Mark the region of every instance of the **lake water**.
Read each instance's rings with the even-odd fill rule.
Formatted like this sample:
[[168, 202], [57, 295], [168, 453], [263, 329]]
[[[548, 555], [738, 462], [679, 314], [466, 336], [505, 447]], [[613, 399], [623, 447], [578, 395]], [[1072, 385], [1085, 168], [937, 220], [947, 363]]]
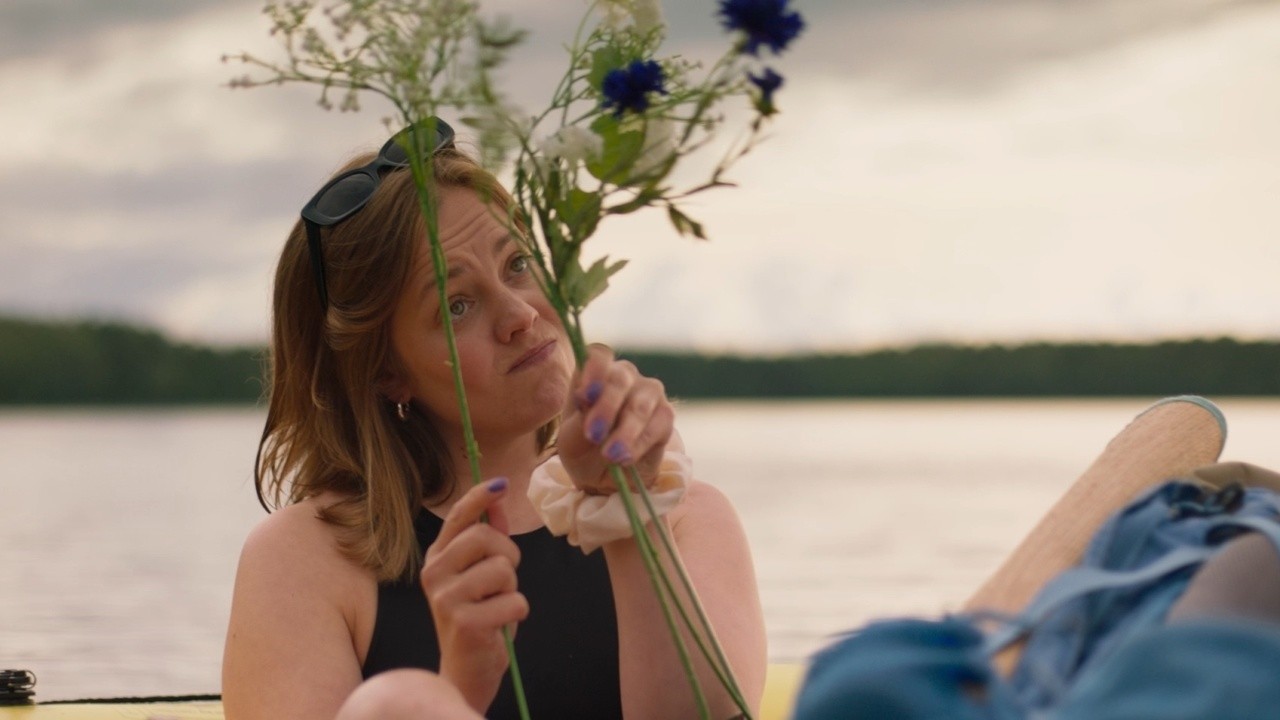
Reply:
[[[773, 661], [799, 661], [836, 633], [876, 616], [955, 610], [1101, 449], [1149, 399], [1067, 401], [945, 401], [730, 403], [687, 402], [681, 405], [679, 425], [700, 477], [723, 488], [738, 508], [755, 554]], [[35, 670], [40, 699], [218, 692], [222, 643], [238, 551], [246, 532], [263, 516], [252, 489], [251, 466], [263, 415], [255, 409], [179, 410], [27, 410], [0, 412], [0, 667]], [[1220, 400], [1232, 429], [1224, 457], [1280, 468], [1280, 401]]]

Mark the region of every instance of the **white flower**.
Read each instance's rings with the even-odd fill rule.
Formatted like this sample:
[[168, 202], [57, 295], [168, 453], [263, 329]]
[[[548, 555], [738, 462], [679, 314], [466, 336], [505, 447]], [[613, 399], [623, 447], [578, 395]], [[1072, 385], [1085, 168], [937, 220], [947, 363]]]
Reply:
[[621, 30], [629, 19], [630, 14], [627, 6], [627, 0], [604, 0], [600, 4], [599, 9], [602, 14], [601, 24], [614, 31]]
[[615, 31], [620, 30], [630, 21], [636, 32], [643, 35], [664, 26], [664, 18], [661, 6], [661, 0], [601, 0], [598, 7], [602, 14], [602, 24]]
[[601, 137], [586, 129], [570, 125], [561, 129], [541, 142], [539, 148], [540, 154], [547, 159], [560, 158], [572, 165], [600, 156], [603, 150]]
[[658, 118], [648, 120], [646, 124], [644, 145], [640, 155], [633, 165], [633, 176], [642, 176], [656, 170], [674, 154], [676, 149], [675, 124], [670, 120]]
[[645, 34], [664, 25], [664, 19], [660, 0], [631, 0], [632, 8], [632, 15], [636, 29], [640, 34]]

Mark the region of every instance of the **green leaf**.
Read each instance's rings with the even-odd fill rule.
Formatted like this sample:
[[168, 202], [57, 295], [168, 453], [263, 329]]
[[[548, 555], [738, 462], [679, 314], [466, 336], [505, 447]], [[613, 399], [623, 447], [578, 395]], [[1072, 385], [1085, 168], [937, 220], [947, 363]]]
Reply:
[[699, 239], [706, 240], [706, 235], [703, 226], [679, 210], [674, 206], [669, 206], [668, 210], [669, 216], [673, 226], [681, 236], [692, 235]]
[[568, 196], [556, 204], [556, 213], [569, 229], [569, 235], [572, 241], [580, 243], [593, 234], [599, 222], [601, 211], [602, 200], [598, 194], [584, 191], [578, 188], [574, 188], [568, 192]]
[[545, 197], [554, 201], [561, 196], [561, 190], [562, 174], [558, 166], [547, 166], [545, 190]]
[[625, 266], [628, 261], [622, 260], [609, 265], [607, 256], [598, 260], [588, 269], [584, 271], [576, 261], [565, 275], [560, 284], [561, 295], [569, 307], [580, 311], [607, 289], [609, 278]]
[[655, 185], [649, 185], [638, 191], [635, 197], [628, 201], [605, 209], [608, 214], [622, 215], [631, 213], [649, 206], [655, 200], [663, 196], [666, 190]]
[[591, 69], [587, 77], [589, 85], [599, 91], [608, 72], [614, 69], [620, 68], [625, 64], [626, 59], [621, 49], [614, 45], [610, 44], [595, 51], [591, 57]]
[[477, 24], [479, 39], [480, 43], [486, 46], [502, 49], [508, 49], [520, 43], [528, 36], [529, 32], [521, 28], [514, 27], [509, 18], [501, 17], [489, 23], [481, 22]]
[[[566, 245], [566, 241], [561, 231], [559, 224], [553, 221], [544, 225], [544, 232], [549, 251], [552, 256], [553, 263], [563, 255], [563, 249]], [[558, 264], [556, 266], [558, 270]]]
[[576, 261], [569, 263], [560, 269], [556, 285], [559, 295], [566, 306], [572, 309], [581, 309], [578, 300], [583, 294], [584, 272], [580, 264]]
[[586, 168], [595, 177], [603, 182], [622, 183], [643, 151], [644, 136], [642, 124], [622, 122], [610, 115], [601, 115], [592, 123], [591, 129], [602, 138], [602, 151], [600, 157], [587, 162]]

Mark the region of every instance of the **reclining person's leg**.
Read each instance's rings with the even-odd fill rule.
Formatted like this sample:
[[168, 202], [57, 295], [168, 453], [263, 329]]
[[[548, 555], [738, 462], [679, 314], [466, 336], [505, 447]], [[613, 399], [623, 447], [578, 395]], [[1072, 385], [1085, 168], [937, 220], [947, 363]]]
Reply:
[[1169, 478], [1184, 475], [1217, 460], [1225, 441], [1225, 423], [1218, 411], [1201, 399], [1171, 398], [1144, 411], [1110, 441], [1104, 451], [1048, 512], [966, 605], [966, 609], [1019, 613], [1046, 581], [1078, 563], [1090, 539], [1107, 518], [1144, 491]]
[[1221, 551], [1201, 567], [1183, 594], [1170, 610], [1166, 620], [1170, 623], [1207, 617], [1238, 617], [1280, 623], [1280, 557], [1270, 540], [1256, 533], [1250, 533], [1232, 541]]

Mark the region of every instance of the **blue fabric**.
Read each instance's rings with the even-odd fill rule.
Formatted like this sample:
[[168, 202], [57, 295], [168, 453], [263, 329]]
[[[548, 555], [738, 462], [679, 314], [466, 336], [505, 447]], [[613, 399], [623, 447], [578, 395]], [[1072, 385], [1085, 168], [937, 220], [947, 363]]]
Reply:
[[1280, 630], [1273, 624], [1246, 621], [1202, 620], [1194, 622], [1180, 622], [1143, 631], [1083, 676], [1054, 716], [1055, 720], [1255, 720], [1280, 717]]
[[[1059, 705], [1079, 674], [1129, 642], [1135, 635], [1162, 623], [1170, 607], [1181, 595], [1197, 568], [1224, 542], [1254, 527], [1250, 520], [1264, 520], [1274, 529], [1269, 533], [1280, 552], [1280, 531], [1275, 530], [1280, 508], [1276, 495], [1268, 490], [1231, 487], [1215, 493], [1197, 485], [1175, 481], [1164, 484], [1136, 500], [1105, 523], [1087, 549], [1080, 566], [1053, 581], [1061, 588], [1093, 577], [1110, 575], [1117, 580], [1112, 587], [1062, 600], [1043, 618], [1037, 618], [1028, 636], [1020, 662], [1011, 679], [1014, 692], [1027, 709], [1043, 709]], [[1186, 557], [1186, 562], [1172, 563], [1169, 572], [1151, 575], [1143, 571], [1171, 557]], [[1042, 601], [1037, 597], [1028, 613], [1035, 613]], [[1041, 597], [1046, 597], [1053, 588], [1047, 586]]]
[[[876, 623], [816, 655], [798, 697], [794, 720], [873, 718], [984, 720], [1067, 720], [1139, 718], [1262, 719], [1280, 715], [1280, 626], [1216, 622], [1164, 626], [1164, 618], [1199, 566], [1227, 541], [1249, 530], [1263, 533], [1280, 549], [1280, 499], [1271, 491], [1233, 486], [1218, 492], [1174, 480], [1147, 493], [1112, 517], [1095, 535], [1080, 566], [1050, 581], [1023, 614], [990, 635], [981, 631], [975, 618], [953, 617], [937, 621], [899, 620]], [[1007, 681], [994, 672], [988, 659], [1003, 646], [1022, 637], [1026, 642], [1017, 667]]]
[[794, 718], [820, 718], [827, 720], [863, 718], [946, 718], [950, 720], [1014, 720], [1020, 716], [1008, 712], [1008, 698], [992, 698], [985, 688], [998, 688], [997, 678], [984, 653], [982, 633], [967, 621], [952, 617], [938, 622], [906, 619], [875, 623], [841, 641], [813, 658], [797, 701]]

